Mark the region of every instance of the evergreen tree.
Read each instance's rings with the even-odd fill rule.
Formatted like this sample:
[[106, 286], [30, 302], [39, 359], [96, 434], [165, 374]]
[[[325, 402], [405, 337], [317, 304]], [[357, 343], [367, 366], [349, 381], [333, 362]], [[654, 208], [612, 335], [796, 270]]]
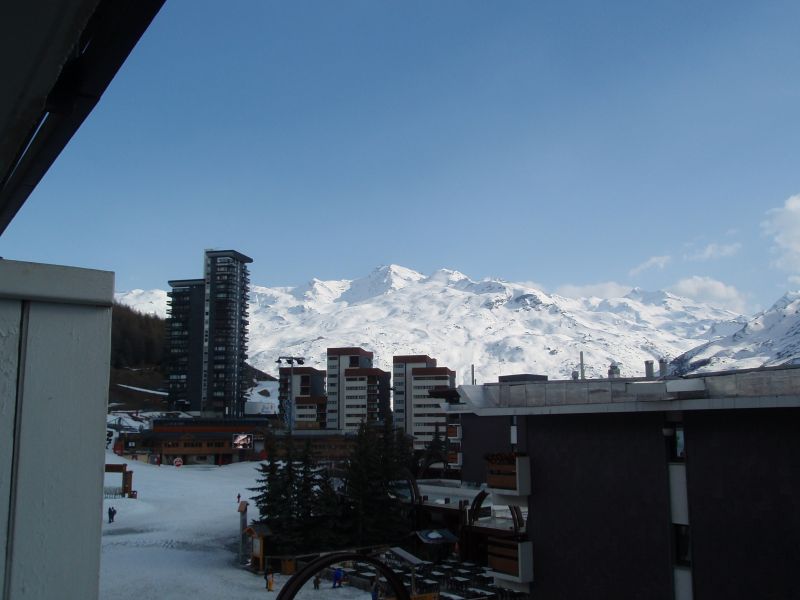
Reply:
[[279, 464], [275, 457], [274, 440], [268, 438], [265, 442], [267, 453], [267, 460], [258, 466], [259, 475], [256, 480], [257, 486], [248, 489], [257, 493], [252, 498], [259, 511], [258, 522], [269, 524], [276, 520], [278, 507], [282, 498], [279, 481]]
[[355, 447], [347, 466], [346, 481], [347, 517], [353, 533], [353, 544], [357, 546], [395, 542], [407, 534], [410, 529], [402, 502], [393, 485], [398, 479], [405, 479], [404, 471], [400, 465], [398, 449], [395, 444], [395, 436], [390, 425], [383, 427], [380, 437], [376, 428], [362, 424], [357, 434]]
[[386, 487], [381, 484], [381, 474], [378, 445], [373, 429], [362, 423], [358, 431], [353, 452], [347, 464], [345, 480], [346, 484], [345, 493], [347, 501], [346, 510], [346, 517], [351, 527], [352, 543], [357, 546], [370, 545], [378, 536], [382, 515], [381, 511]]
[[419, 467], [418, 477], [423, 477], [430, 465], [441, 462], [445, 471], [448, 465], [447, 441], [441, 435], [438, 424], [437, 424], [432, 438], [422, 455]]
[[277, 511], [280, 533], [279, 546], [284, 554], [291, 554], [297, 551], [300, 546], [303, 526], [299, 518], [299, 496], [297, 466], [295, 462], [293, 437], [288, 434], [285, 439], [284, 458], [278, 479], [282, 494], [281, 503]]
[[314, 549], [316, 544], [316, 532], [312, 526], [313, 522], [315, 503], [315, 497], [318, 491], [316, 483], [317, 473], [317, 468], [312, 456], [310, 441], [307, 440], [304, 446], [296, 485], [297, 491], [295, 502], [295, 518], [300, 527], [299, 532], [299, 546], [302, 551], [308, 551]]
[[322, 468], [317, 472], [315, 493], [313, 497], [313, 526], [314, 536], [316, 540], [316, 549], [321, 551], [332, 550], [346, 547], [349, 543], [349, 537], [343, 521], [343, 517], [341, 497], [336, 491], [328, 469]]

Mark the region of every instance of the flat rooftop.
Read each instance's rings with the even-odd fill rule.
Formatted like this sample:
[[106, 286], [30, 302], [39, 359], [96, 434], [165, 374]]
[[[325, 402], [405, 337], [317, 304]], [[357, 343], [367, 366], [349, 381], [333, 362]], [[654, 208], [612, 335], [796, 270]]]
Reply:
[[480, 415], [518, 415], [691, 410], [800, 407], [800, 365], [728, 371], [680, 377], [652, 378], [626, 378], [488, 383], [481, 385], [463, 385], [458, 387], [459, 402], [441, 402], [442, 408], [451, 413], [472, 413]]

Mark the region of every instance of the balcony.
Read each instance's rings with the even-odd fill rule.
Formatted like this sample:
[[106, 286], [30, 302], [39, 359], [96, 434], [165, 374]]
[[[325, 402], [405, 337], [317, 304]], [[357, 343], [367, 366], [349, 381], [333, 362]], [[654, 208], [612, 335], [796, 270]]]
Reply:
[[457, 424], [447, 424], [447, 438], [454, 440], [461, 440], [461, 425]]
[[493, 494], [503, 496], [526, 496], [530, 494], [530, 457], [513, 454], [492, 454], [487, 456], [487, 486]]
[[489, 574], [494, 577], [496, 586], [522, 591], [526, 591], [533, 580], [533, 567], [532, 542], [528, 540], [519, 540], [511, 538], [490, 538], [488, 540], [488, 566], [491, 570]]

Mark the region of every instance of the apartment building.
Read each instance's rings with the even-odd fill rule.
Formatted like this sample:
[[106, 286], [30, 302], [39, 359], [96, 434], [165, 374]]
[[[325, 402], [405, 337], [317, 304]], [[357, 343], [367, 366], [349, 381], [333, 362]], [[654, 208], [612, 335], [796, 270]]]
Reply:
[[327, 389], [326, 428], [349, 432], [357, 430], [362, 421], [379, 421], [390, 408], [390, 373], [373, 367], [373, 353], [359, 347], [327, 348]]
[[393, 402], [392, 407], [395, 425], [401, 427], [407, 432], [411, 432], [413, 423], [412, 396], [412, 389], [411, 385], [413, 368], [432, 368], [437, 366], [437, 360], [426, 355], [398, 355], [393, 357], [392, 383], [393, 393]]
[[[325, 385], [326, 371], [304, 366], [280, 367], [279, 372], [279, 398], [280, 412], [288, 429], [326, 429], [326, 420], [327, 399], [325, 395]], [[293, 403], [288, 401], [293, 396]]]
[[170, 410], [180, 410], [199, 414], [201, 407], [200, 402], [202, 386], [205, 281], [201, 279], [189, 279], [185, 280], [170, 280], [171, 291], [167, 295], [168, 316], [166, 322], [166, 340], [167, 346], [166, 361], [168, 400]]
[[244, 398], [247, 382], [244, 378], [244, 365], [247, 355], [247, 341], [249, 276], [247, 266], [253, 259], [233, 250], [215, 251], [205, 251], [204, 264], [204, 278], [200, 280], [173, 280], [169, 282], [172, 287], [168, 309], [168, 379], [169, 399], [172, 406], [206, 416], [240, 417], [244, 415]]
[[447, 436], [448, 419], [445, 412], [440, 406], [440, 400], [430, 396], [429, 391], [434, 390], [442, 390], [455, 387], [456, 372], [445, 367], [416, 367], [411, 370], [410, 386], [407, 382], [406, 391], [410, 388], [411, 394], [411, 428], [406, 430], [413, 438], [414, 450], [422, 450], [430, 443], [437, 431], [443, 439]]
[[458, 397], [442, 403], [448, 412], [461, 417], [464, 482], [482, 483], [494, 506], [508, 506], [515, 517], [512, 529], [471, 517], [460, 542], [464, 559], [488, 564], [496, 585], [544, 599], [629, 598], [680, 600], [707, 598], [800, 598], [800, 580], [795, 576], [800, 528], [797, 505], [800, 481], [796, 475], [800, 457], [800, 367], [773, 367], [680, 377], [619, 378], [567, 381], [506, 380], [498, 383], [458, 387]]
[[389, 411], [390, 385], [391, 373], [377, 368], [349, 368], [345, 370], [344, 385], [341, 392], [344, 400], [344, 419], [342, 431], [347, 432], [357, 431], [362, 422], [375, 423], [383, 421]]

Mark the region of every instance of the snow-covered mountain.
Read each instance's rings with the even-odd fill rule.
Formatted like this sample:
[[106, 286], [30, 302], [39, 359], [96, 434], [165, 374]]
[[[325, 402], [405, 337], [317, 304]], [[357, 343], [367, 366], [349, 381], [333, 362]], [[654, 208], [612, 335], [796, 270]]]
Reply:
[[127, 305], [145, 314], [154, 314], [162, 318], [167, 317], [167, 291], [158, 289], [150, 290], [135, 289], [129, 292], [115, 293], [115, 299], [119, 302]]
[[[438, 359], [440, 365], [456, 369], [458, 383], [467, 381], [471, 364], [475, 365], [477, 381], [495, 381], [498, 375], [524, 372], [545, 374], [553, 378], [567, 378], [578, 365], [580, 351], [584, 352], [587, 377], [604, 377], [611, 362], [619, 364], [622, 376], [642, 375], [644, 360], [676, 357], [704, 343], [740, 329], [747, 319], [737, 314], [663, 292], [647, 292], [636, 288], [624, 297], [575, 299], [548, 294], [527, 285], [497, 280], [474, 281], [460, 272], [444, 269], [427, 276], [399, 265], [379, 267], [365, 277], [354, 280], [312, 281], [303, 286], [270, 288], [253, 285], [250, 292], [250, 363], [263, 370], [274, 371], [274, 362], [279, 355], [306, 356], [313, 367], [325, 368], [325, 349], [340, 346], [362, 346], [375, 352], [375, 366], [390, 370], [393, 354], [427, 354]], [[165, 291], [117, 293], [117, 300], [144, 311], [166, 314]]]
[[800, 292], [796, 291], [787, 293], [770, 308], [758, 314], [737, 330], [725, 336], [702, 345], [676, 358], [673, 365], [677, 373], [720, 371], [733, 368], [754, 368], [764, 366], [775, 366], [785, 364], [800, 364]]

